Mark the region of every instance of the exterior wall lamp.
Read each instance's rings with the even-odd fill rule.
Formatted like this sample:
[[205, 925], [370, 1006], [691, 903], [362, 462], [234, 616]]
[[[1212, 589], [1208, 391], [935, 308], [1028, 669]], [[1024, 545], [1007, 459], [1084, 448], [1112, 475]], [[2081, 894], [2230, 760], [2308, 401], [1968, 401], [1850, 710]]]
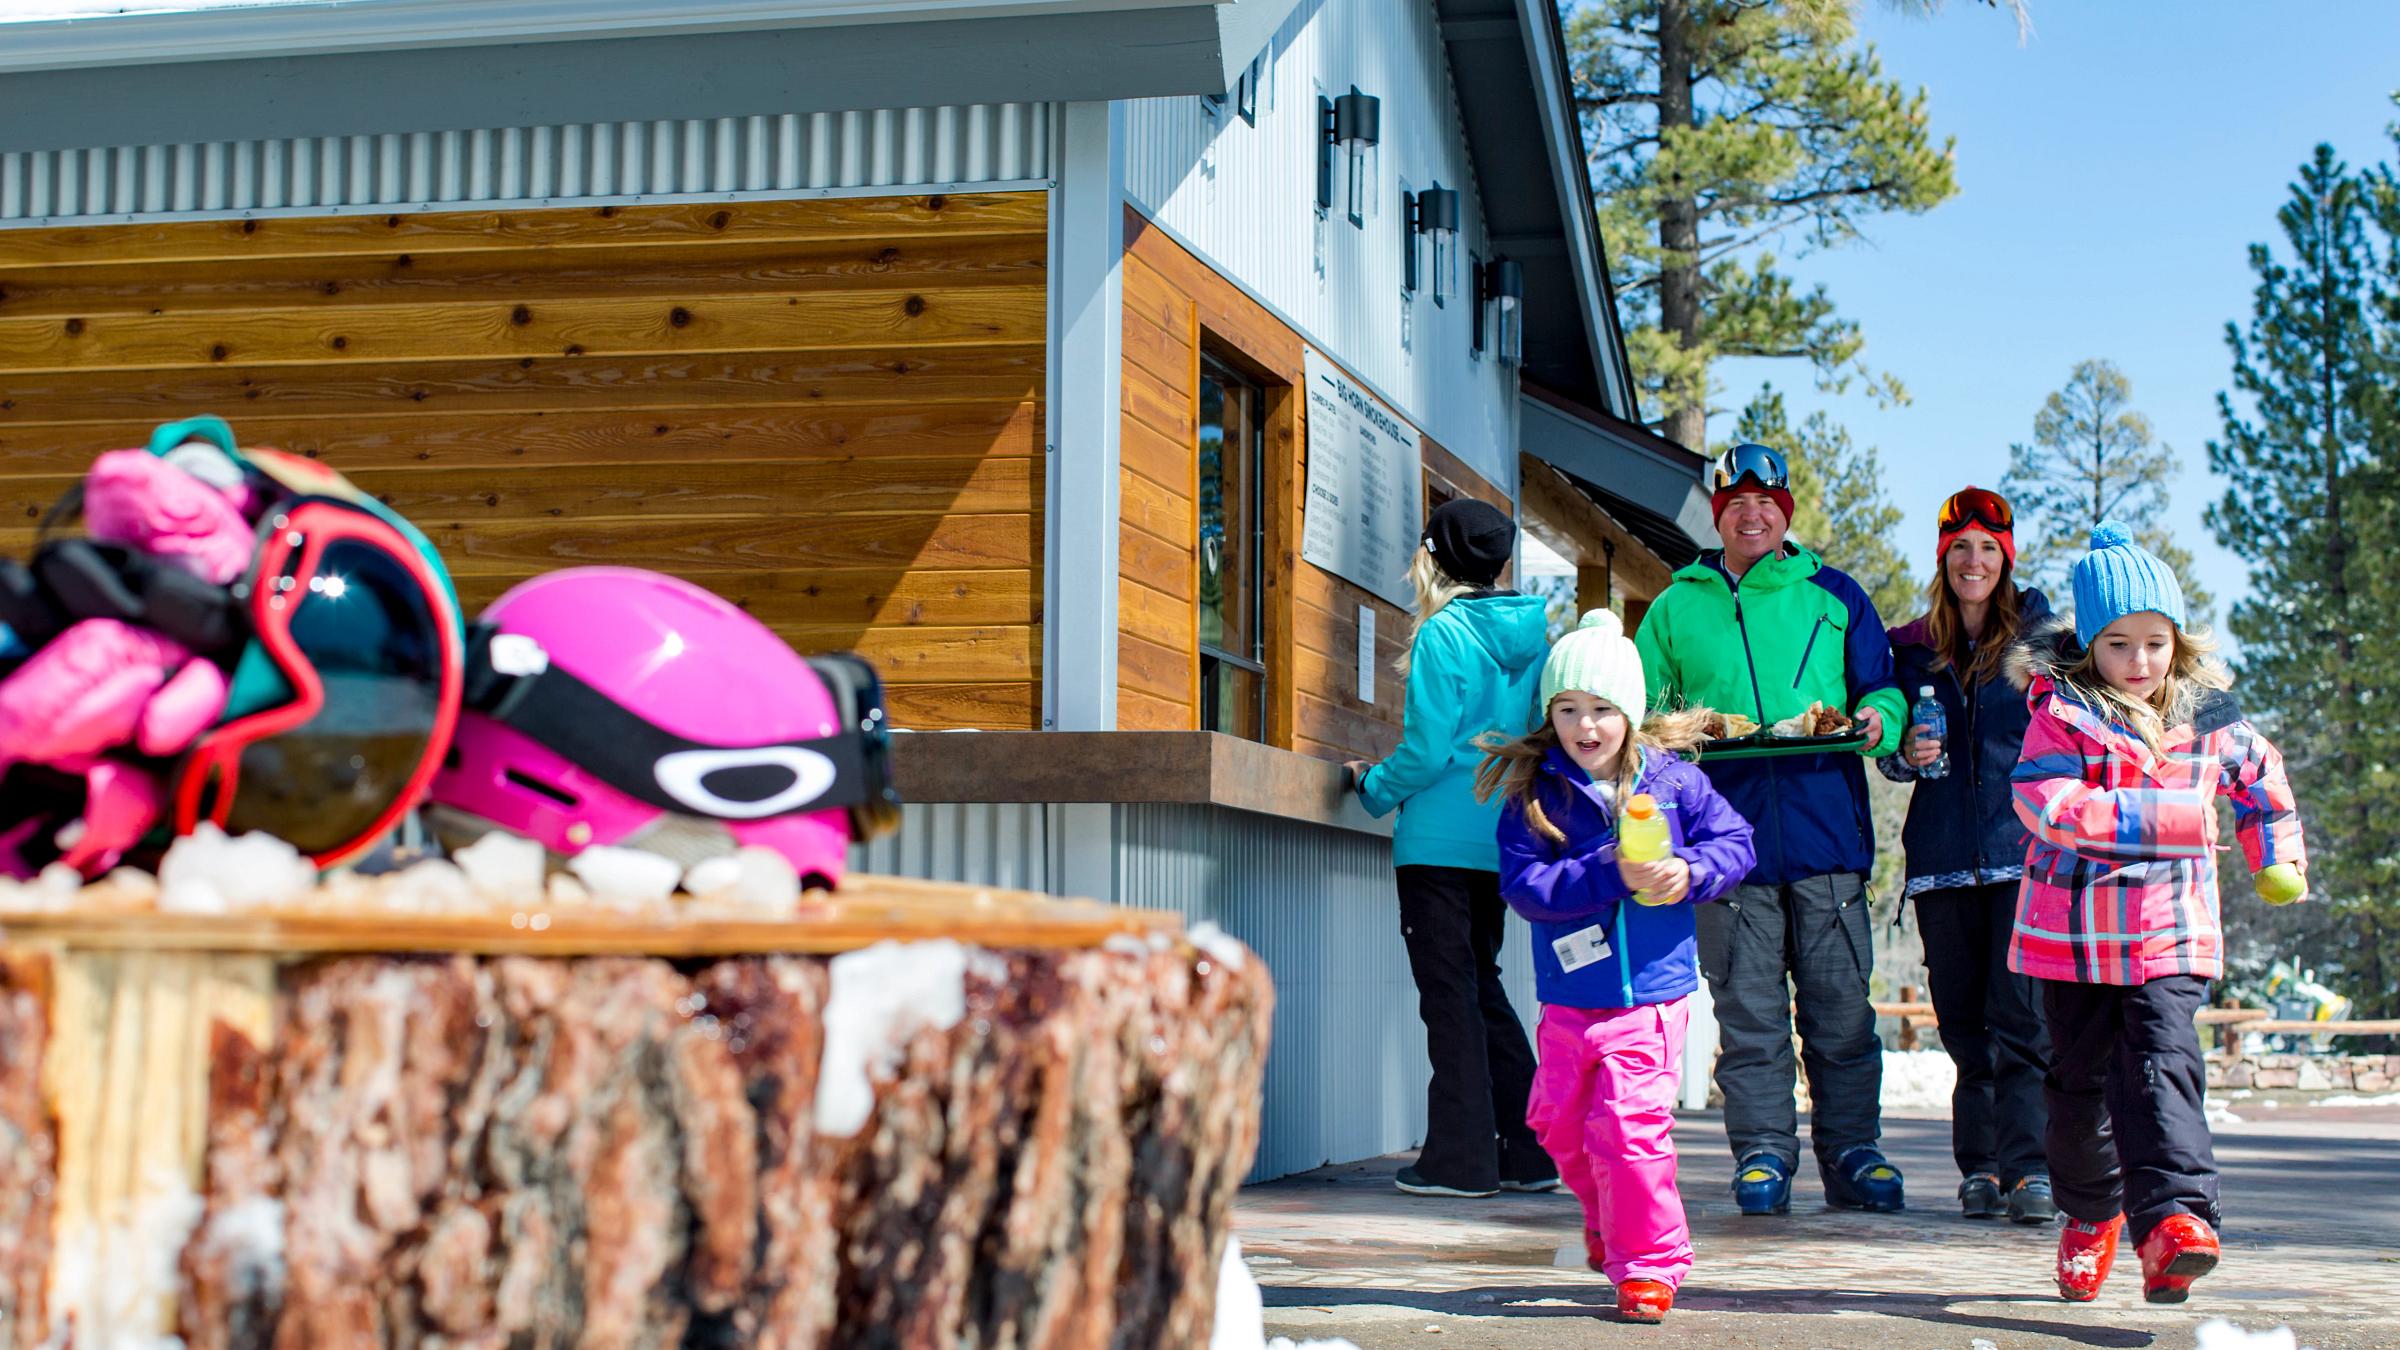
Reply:
[[1493, 328], [1493, 342], [1490, 348], [1501, 363], [1514, 367], [1520, 363], [1522, 354], [1522, 333], [1521, 316], [1524, 288], [1521, 264], [1504, 257], [1477, 266], [1478, 308], [1473, 329], [1474, 349], [1478, 354], [1486, 349], [1484, 338], [1487, 311]]
[[1460, 206], [1458, 191], [1435, 185], [1414, 195], [1407, 204], [1407, 228], [1404, 242], [1405, 288], [1413, 292], [1420, 287], [1418, 235], [1428, 236], [1432, 247], [1431, 286], [1434, 302], [1441, 306], [1456, 290], [1456, 259]]
[[1347, 157], [1347, 214], [1353, 223], [1361, 225], [1375, 211], [1380, 129], [1380, 100], [1353, 87], [1348, 93], [1334, 98], [1318, 97], [1321, 136], [1318, 157], [1317, 204], [1322, 211], [1333, 207], [1333, 165], [1337, 148]]

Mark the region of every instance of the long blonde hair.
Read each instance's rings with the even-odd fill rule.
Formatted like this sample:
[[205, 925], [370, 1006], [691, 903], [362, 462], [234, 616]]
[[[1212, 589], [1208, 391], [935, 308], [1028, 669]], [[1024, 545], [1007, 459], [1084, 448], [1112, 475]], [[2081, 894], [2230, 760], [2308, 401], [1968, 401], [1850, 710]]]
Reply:
[[2150, 698], [2137, 699], [2112, 686], [2101, 676], [2094, 647], [2082, 647], [2074, 664], [2065, 671], [2065, 679], [2078, 694], [2135, 731], [2154, 753], [2163, 753], [2165, 732], [2193, 716], [2201, 693], [2206, 690], [2226, 690], [2232, 686], [2232, 675], [2218, 658], [2218, 645], [2208, 628], [2188, 630], [2176, 626], [2173, 655], [2168, 672]]
[[[1477, 739], [1476, 745], [1486, 753], [1474, 779], [1476, 800], [1487, 803], [1497, 793], [1520, 805], [1528, 823], [1537, 834], [1555, 844], [1567, 843], [1566, 835], [1552, 823], [1540, 800], [1541, 767], [1549, 751], [1561, 744], [1546, 706], [1541, 724], [1529, 734], [1513, 739], [1495, 731]], [[1691, 707], [1653, 714], [1638, 727], [1630, 727], [1614, 771], [1615, 800], [1621, 806], [1633, 792], [1648, 751], [1686, 754], [1708, 738], [1703, 729], [1711, 713], [1707, 708]]]
[[1419, 546], [1408, 570], [1415, 598], [1408, 643], [1392, 664], [1395, 671], [1404, 682], [1410, 671], [1416, 637], [1432, 616], [1452, 601], [1474, 592], [1480, 588], [1450, 576], [1441, 566], [1429, 546]]
[[1961, 604], [1949, 585], [1945, 560], [1939, 560], [1928, 592], [1927, 633], [1935, 655], [1934, 668], [1955, 667], [1963, 691], [1970, 691], [2000, 672], [2009, 646], [2015, 641], [2022, 623], [2021, 594], [2014, 581], [2013, 564], [2005, 564], [1989, 605], [1983, 632], [1976, 638], [1972, 661], [1961, 662], [1968, 649]]

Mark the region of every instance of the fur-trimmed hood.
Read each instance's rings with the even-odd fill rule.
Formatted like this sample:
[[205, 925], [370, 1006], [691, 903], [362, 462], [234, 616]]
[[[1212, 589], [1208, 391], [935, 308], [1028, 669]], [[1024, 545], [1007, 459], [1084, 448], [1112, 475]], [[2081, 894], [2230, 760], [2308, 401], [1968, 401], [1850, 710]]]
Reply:
[[[2082, 662], [2087, 648], [2077, 639], [2073, 621], [2050, 613], [2029, 625], [2012, 645], [2004, 660], [2003, 673], [2014, 687], [2030, 692], [2037, 676], [2045, 679], [2062, 695], [2112, 722], [2111, 702], [2096, 689], [2073, 678], [2070, 673]], [[2176, 707], [2166, 710], [2163, 721], [2169, 729], [2190, 724], [2203, 733], [2241, 717], [2238, 705], [2226, 688], [2231, 678], [2213, 658], [2204, 665], [2204, 678], [2181, 682]]]

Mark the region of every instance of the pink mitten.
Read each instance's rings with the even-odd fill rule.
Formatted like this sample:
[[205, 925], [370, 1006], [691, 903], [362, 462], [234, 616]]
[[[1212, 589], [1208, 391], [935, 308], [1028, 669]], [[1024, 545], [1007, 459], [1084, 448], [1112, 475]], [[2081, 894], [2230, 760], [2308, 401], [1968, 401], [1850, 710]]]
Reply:
[[86, 773], [87, 795], [83, 815], [59, 841], [65, 846], [60, 860], [88, 877], [96, 877], [111, 867], [149, 832], [161, 815], [163, 799], [157, 784], [144, 772], [124, 765], [103, 761], [91, 766]]
[[55, 763], [76, 756], [97, 754], [128, 743], [142, 722], [145, 706], [190, 655], [182, 646], [160, 635], [108, 618], [80, 621], [46, 644], [0, 684], [0, 759]]
[[223, 671], [207, 660], [189, 660], [150, 699], [139, 714], [135, 742], [144, 755], [163, 756], [181, 752], [216, 721], [228, 702], [229, 687]]
[[242, 513], [240, 495], [209, 483], [173, 463], [134, 448], [102, 453], [94, 462], [85, 479], [84, 513], [91, 536], [102, 541], [127, 545], [169, 561], [212, 583], [227, 584], [244, 574], [255, 548], [254, 530]]

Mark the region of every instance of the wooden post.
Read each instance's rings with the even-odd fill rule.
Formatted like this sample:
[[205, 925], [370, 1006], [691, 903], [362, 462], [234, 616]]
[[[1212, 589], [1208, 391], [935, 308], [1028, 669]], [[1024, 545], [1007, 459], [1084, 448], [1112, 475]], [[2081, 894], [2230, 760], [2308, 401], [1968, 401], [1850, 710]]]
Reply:
[[[1914, 1019], [1904, 1012], [1898, 1019], [1898, 1047], [1904, 1051], [1917, 1049], [1917, 1031]], [[1915, 1003], [1917, 996], [1916, 987], [1912, 984], [1902, 984], [1899, 990], [1901, 1003]]]

